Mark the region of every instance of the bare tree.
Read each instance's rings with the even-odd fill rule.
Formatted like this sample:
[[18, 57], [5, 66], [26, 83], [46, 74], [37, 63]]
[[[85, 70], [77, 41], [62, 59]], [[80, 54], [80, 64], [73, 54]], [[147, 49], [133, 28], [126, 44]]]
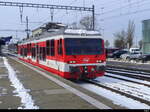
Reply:
[[114, 38], [115, 36], [116, 38], [114, 42], [114, 46], [118, 48], [121, 48], [122, 49], [126, 47], [126, 32], [123, 30], [114, 34]]
[[92, 28], [92, 22], [93, 18], [90, 16], [87, 16], [83, 17], [80, 21], [80, 25], [82, 26], [87, 30], [91, 30]]
[[108, 48], [110, 44], [108, 40], [106, 40], [105, 43], [105, 47]]
[[74, 22], [69, 26], [73, 29], [77, 29], [78, 27], [77, 22]]
[[129, 48], [133, 45], [134, 34], [135, 30], [135, 26], [134, 21], [129, 20], [127, 32], [127, 37], [126, 41], [127, 39], [126, 44], [127, 44]]
[[114, 46], [116, 47], [123, 48], [130, 48], [133, 44], [134, 34], [135, 30], [135, 26], [134, 21], [129, 20], [127, 31], [122, 30], [122, 31], [115, 33], [114, 35], [116, 38], [114, 42]]

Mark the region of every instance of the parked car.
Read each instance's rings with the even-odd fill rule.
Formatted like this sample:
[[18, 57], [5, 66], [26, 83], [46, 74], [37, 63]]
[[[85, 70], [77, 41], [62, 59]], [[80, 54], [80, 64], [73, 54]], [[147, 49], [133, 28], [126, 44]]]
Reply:
[[138, 59], [139, 60], [141, 58], [142, 54], [142, 52], [127, 52], [129, 53], [122, 54], [120, 57], [121, 59], [130, 61], [131, 60], [137, 60]]
[[130, 48], [129, 51], [131, 53], [140, 53], [141, 52], [139, 48]]
[[142, 54], [141, 58], [140, 56], [138, 60], [141, 60], [143, 63], [147, 61], [150, 61], [150, 54]]
[[106, 48], [106, 57], [108, 58], [112, 58], [112, 56], [115, 51], [119, 50], [119, 48]]
[[119, 51], [115, 51], [112, 56], [112, 58], [120, 58], [121, 55], [129, 52], [126, 50], [117, 50]]

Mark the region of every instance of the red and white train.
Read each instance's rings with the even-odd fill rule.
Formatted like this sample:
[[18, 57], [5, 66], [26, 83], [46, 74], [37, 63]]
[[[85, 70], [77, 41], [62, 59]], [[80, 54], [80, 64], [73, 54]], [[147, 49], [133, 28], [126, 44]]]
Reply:
[[[74, 80], [82, 79], [86, 78], [91, 79], [104, 75], [105, 71], [106, 55], [105, 56], [104, 42], [99, 33], [95, 31], [78, 30], [66, 29], [61, 27], [64, 25], [58, 24], [54, 24], [56, 25], [48, 23], [46, 27], [41, 27], [37, 29], [33, 32], [33, 36], [23, 40], [23, 41], [18, 44], [18, 53], [19, 59], [32, 64], [40, 67], [48, 71], [58, 75], [67, 79], [76, 79]], [[51, 27], [54, 26], [56, 27]]]

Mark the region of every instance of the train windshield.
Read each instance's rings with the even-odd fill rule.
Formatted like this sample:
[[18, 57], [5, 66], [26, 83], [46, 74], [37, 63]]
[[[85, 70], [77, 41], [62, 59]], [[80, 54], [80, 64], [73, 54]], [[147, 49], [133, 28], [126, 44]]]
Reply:
[[103, 53], [102, 40], [103, 39], [89, 38], [83, 38], [85, 39], [79, 38], [66, 38], [65, 41], [66, 55], [98, 55]]

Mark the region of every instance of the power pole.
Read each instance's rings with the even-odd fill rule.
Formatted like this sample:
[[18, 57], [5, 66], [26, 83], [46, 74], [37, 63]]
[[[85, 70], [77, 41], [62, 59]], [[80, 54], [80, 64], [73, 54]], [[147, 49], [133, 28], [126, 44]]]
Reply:
[[96, 6], [92, 5], [92, 20], [93, 26], [93, 30], [95, 30], [95, 7]]
[[26, 28], [27, 38], [29, 38], [29, 33], [28, 20], [28, 16], [26, 16]]
[[50, 8], [51, 20], [51, 22], [53, 22], [54, 14], [54, 9]]

